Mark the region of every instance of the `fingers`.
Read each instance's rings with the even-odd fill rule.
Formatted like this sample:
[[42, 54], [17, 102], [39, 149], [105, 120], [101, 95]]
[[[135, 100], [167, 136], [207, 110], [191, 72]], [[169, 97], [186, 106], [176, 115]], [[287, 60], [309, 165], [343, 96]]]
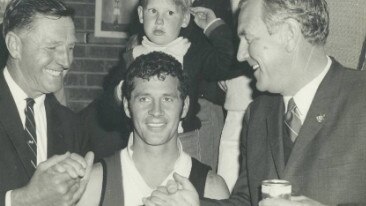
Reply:
[[94, 153], [92, 152], [88, 152], [85, 157], [86, 164], [86, 168], [85, 175], [83, 179], [89, 179], [93, 165], [94, 159]]
[[213, 10], [203, 7], [191, 7], [190, 10], [191, 12], [196, 13], [207, 13]]
[[85, 157], [86, 165], [86, 167], [85, 176], [81, 179], [80, 184], [78, 189], [74, 194], [72, 199], [76, 201], [79, 200], [83, 194], [85, 190], [90, 178], [93, 165], [94, 157], [94, 153], [92, 152], [88, 152]]
[[[86, 164], [85, 160], [81, 157], [79, 156], [77, 159], [79, 160], [72, 159], [75, 158], [76, 158], [76, 154], [72, 154], [75, 156], [72, 158], [67, 158], [64, 160], [60, 162], [54, 167], [56, 171], [61, 171], [60, 167], [61, 167], [73, 178], [83, 177], [85, 174], [86, 170]], [[85, 166], [83, 166], [84, 164]], [[82, 162], [84, 163], [81, 163]]]
[[186, 178], [178, 174], [179, 173], [175, 173], [174, 172], [173, 177], [177, 183], [181, 185], [183, 188], [183, 189], [191, 191], [195, 191], [195, 189], [191, 182]]
[[45, 171], [46, 170], [50, 168], [60, 162], [69, 157], [70, 157], [70, 152], [66, 152], [65, 154], [61, 155], [55, 155], [50, 158], [47, 160], [39, 164], [38, 168], [41, 170]]
[[169, 197], [167, 193], [162, 192], [158, 190], [154, 190], [156, 191], [152, 192], [151, 196], [146, 199], [152, 202], [157, 205], [165, 205], [166, 203], [166, 201]]
[[72, 153], [70, 156], [71, 159], [77, 162], [84, 168], [86, 168], [87, 164], [86, 160], [81, 156], [75, 153]]
[[168, 187], [162, 186], [158, 186], [156, 189], [156, 190], [166, 194], [169, 194], [167, 188]]
[[301, 201], [307, 199], [307, 197], [303, 196], [291, 196], [291, 200], [294, 201]]
[[67, 173], [71, 178], [76, 179], [78, 176], [78, 174], [75, 168], [66, 161], [67, 162], [63, 162], [59, 163], [52, 168], [59, 173]]
[[289, 200], [277, 198], [269, 198], [265, 199], [259, 202], [259, 206], [295, 206], [298, 205], [294, 202], [289, 201]]
[[173, 180], [169, 180], [166, 186], [166, 188], [169, 194], [173, 194], [177, 192], [179, 188], [178, 189], [178, 184], [174, 181]]
[[58, 172], [59, 173], [64, 173], [64, 172], [68, 173], [71, 178], [85, 177], [86, 175], [90, 175], [91, 168], [93, 164], [94, 156], [93, 152], [89, 152], [85, 157], [85, 159], [79, 155], [78, 155], [74, 153], [70, 155], [70, 157], [63, 160], [59, 162], [52, 167], [54, 171]]
[[216, 17], [215, 13], [212, 10], [208, 8], [202, 7], [194, 7], [190, 8], [190, 13], [196, 17], [198, 17], [204, 19], [215, 19]]
[[144, 205], [145, 206], [157, 206], [157, 204], [156, 204], [149, 198], [143, 198], [142, 201]]

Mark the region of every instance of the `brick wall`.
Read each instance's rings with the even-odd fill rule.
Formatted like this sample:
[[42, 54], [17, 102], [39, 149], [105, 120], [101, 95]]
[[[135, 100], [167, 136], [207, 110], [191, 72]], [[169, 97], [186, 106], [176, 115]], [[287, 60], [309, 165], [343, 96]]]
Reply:
[[67, 4], [75, 9], [75, 18], [74, 20], [76, 28], [78, 42], [74, 50], [74, 61], [70, 70], [65, 78], [65, 90], [68, 106], [75, 111], [79, 111], [86, 106], [102, 92], [102, 82], [104, 77], [108, 72], [111, 67], [117, 63], [119, 54], [122, 50], [126, 42], [126, 39], [110, 38], [99, 38], [94, 36], [95, 0], [64, 0]]

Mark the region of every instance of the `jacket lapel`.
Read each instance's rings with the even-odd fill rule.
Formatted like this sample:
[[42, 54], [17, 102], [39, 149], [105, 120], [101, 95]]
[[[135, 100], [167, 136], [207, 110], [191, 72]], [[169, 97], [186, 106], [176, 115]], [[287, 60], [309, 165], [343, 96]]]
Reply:
[[0, 74], [0, 116], [4, 118], [0, 118], [0, 123], [6, 133], [13, 144], [16, 151], [26, 171], [29, 178], [33, 175], [34, 169], [30, 163], [30, 159], [28, 158], [32, 155], [29, 150], [25, 140], [24, 128], [19, 115], [16, 105], [12, 96], [9, 88], [5, 80], [2, 70], [1, 69]]
[[48, 140], [47, 147], [47, 154], [48, 158], [56, 154], [62, 154], [66, 152], [64, 148], [68, 148], [65, 144], [63, 132], [61, 127], [62, 123], [62, 122], [58, 113], [56, 109], [54, 108], [53, 101], [58, 101], [54, 99], [55, 97], [51, 94], [47, 94], [46, 97], [45, 102], [45, 106], [47, 122], [47, 136]]
[[277, 96], [272, 108], [268, 111], [270, 111], [268, 116], [267, 117], [267, 129], [268, 139], [270, 143], [270, 146], [272, 155], [278, 176], [281, 178], [283, 177], [284, 168], [285, 168], [284, 158], [283, 143], [282, 138], [283, 134], [283, 123], [284, 105], [282, 96]]
[[296, 167], [294, 166], [303, 155], [306, 148], [315, 137], [320, 130], [327, 121], [327, 120], [332, 114], [329, 112], [333, 106], [334, 106], [338, 96], [340, 87], [340, 79], [337, 73], [339, 70], [339, 63], [332, 59], [332, 64], [330, 69], [319, 86], [317, 91], [312, 102], [306, 118], [297, 138], [286, 166], [285, 175], [289, 175]]

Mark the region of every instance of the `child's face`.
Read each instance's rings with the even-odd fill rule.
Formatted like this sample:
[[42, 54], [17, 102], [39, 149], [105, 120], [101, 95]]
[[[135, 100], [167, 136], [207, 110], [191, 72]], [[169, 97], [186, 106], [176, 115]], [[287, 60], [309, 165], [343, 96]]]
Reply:
[[179, 36], [180, 28], [188, 26], [190, 15], [188, 11], [185, 15], [180, 8], [174, 4], [173, 0], [148, 0], [145, 9], [140, 6], [138, 8], [139, 20], [143, 25], [145, 34], [149, 39], [151, 41], [157, 44], [162, 45], [168, 44], [174, 40]]

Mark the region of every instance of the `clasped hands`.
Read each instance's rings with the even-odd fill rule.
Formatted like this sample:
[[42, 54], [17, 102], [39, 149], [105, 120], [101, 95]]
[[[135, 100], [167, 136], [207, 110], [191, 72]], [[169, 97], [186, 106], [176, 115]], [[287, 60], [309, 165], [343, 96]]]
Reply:
[[84, 158], [74, 153], [67, 152], [62, 155], [56, 155], [43, 162], [38, 165], [34, 174], [28, 184], [21, 188], [12, 191], [11, 198], [12, 206], [25, 205], [49, 206], [53, 205], [62, 206], [66, 206], [75, 205], [80, 198], [84, 191], [88, 182], [94, 159], [94, 155], [92, 152], [88, 152]]
[[144, 206], [181, 206], [185, 205], [194, 206], [199, 206], [199, 197], [197, 192], [191, 182], [186, 178], [174, 172], [173, 176], [174, 180], [169, 180], [166, 186], [159, 186], [151, 195], [151, 196], [143, 199]]

